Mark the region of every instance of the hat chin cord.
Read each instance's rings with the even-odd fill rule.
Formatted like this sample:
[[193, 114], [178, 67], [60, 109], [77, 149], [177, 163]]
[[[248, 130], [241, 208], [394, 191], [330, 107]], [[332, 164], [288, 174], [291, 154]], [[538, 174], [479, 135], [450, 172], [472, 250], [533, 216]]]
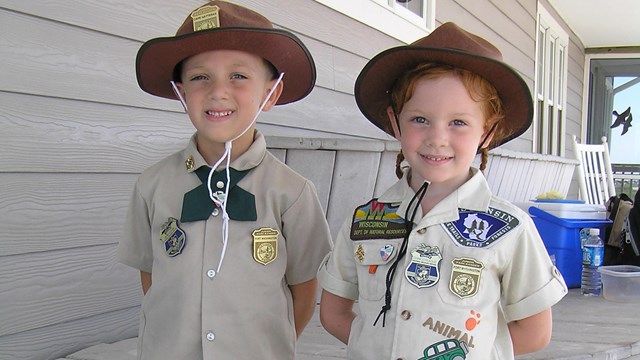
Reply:
[[[229, 217], [226, 208], [227, 200], [229, 192], [230, 176], [230, 162], [232, 146], [232, 142], [244, 135], [255, 123], [259, 115], [281, 81], [285, 73], [281, 73], [260, 106], [251, 122], [241, 133], [232, 139], [225, 142], [225, 152], [217, 162], [212, 166], [208, 176], [207, 186], [210, 198], [222, 211], [223, 222], [222, 227], [222, 240], [223, 246], [216, 272], [220, 272], [221, 267], [226, 253], [228, 238], [228, 229]], [[216, 168], [224, 161], [225, 163], [225, 170], [227, 179], [224, 194], [217, 193], [212, 190], [211, 181], [212, 176]], [[188, 112], [186, 102], [178, 90], [174, 81], [171, 81], [172, 88], [178, 97], [186, 112]]]
[[494, 123], [483, 139], [478, 147], [477, 152], [480, 152], [481, 149], [485, 147], [485, 145], [487, 146], [490, 144], [485, 144], [487, 140], [492, 134], [495, 130], [498, 124], [499, 123]]

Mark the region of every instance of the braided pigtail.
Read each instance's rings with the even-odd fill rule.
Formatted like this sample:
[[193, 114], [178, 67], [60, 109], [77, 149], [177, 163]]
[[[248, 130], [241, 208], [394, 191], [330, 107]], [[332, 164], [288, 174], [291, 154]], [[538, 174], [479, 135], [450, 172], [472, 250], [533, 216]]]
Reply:
[[400, 151], [397, 156], [396, 161], [396, 167], [395, 172], [398, 179], [402, 178], [403, 173], [402, 171], [401, 164], [402, 162], [405, 158], [402, 152], [403, 151]]
[[485, 147], [481, 149], [481, 160], [480, 169], [484, 174], [484, 171], [486, 168], [488, 160], [488, 149]]

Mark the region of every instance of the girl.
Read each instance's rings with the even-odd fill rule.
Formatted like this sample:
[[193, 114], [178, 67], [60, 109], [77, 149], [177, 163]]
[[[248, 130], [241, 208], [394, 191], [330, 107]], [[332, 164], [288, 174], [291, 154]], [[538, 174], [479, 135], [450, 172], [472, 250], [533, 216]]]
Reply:
[[[359, 108], [370, 121], [400, 141], [401, 147], [396, 172], [401, 179], [380, 197], [358, 207], [339, 233], [333, 250], [320, 267], [318, 278], [323, 289], [320, 312], [321, 323], [330, 333], [347, 344], [349, 359], [438, 359], [442, 356], [458, 359], [513, 359], [514, 355], [538, 350], [549, 344], [552, 328], [551, 307], [568, 292], [559, 271], [553, 266], [531, 219], [516, 206], [493, 196], [482, 173], [471, 165], [477, 153], [482, 153], [481, 169], [485, 168], [488, 150], [521, 135], [531, 124], [532, 104], [528, 87], [516, 72], [501, 61], [501, 54], [493, 45], [451, 23], [447, 23], [411, 45], [386, 50], [372, 59], [365, 67], [356, 81], [355, 94]], [[352, 307], [357, 299], [359, 307], [357, 314]]]

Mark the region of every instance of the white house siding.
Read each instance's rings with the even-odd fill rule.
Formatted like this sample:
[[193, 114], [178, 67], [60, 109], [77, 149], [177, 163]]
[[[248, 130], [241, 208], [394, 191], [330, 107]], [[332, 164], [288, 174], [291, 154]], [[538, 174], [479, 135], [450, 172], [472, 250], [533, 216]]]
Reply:
[[[134, 63], [137, 50], [149, 38], [172, 35], [191, 9], [204, 1], [124, 0], [70, 0], [60, 1], [0, 0], [0, 224], [3, 234], [0, 238], [0, 359], [55, 359], [95, 343], [110, 342], [136, 335], [141, 294], [137, 272], [115, 262], [115, 252], [133, 183], [142, 169], [183, 147], [194, 130], [177, 102], [157, 98], [140, 91], [135, 80]], [[260, 116], [258, 127], [267, 135], [272, 152], [315, 182], [334, 234], [352, 205], [382, 191], [392, 181], [396, 144], [366, 121], [358, 111], [352, 96], [354, 79], [369, 57], [401, 42], [310, 0], [244, 0], [236, 2], [254, 9], [271, 19], [276, 26], [294, 31], [308, 46], [316, 61], [318, 76], [316, 88], [304, 101], [275, 109]], [[471, 0], [465, 1], [437, 0], [437, 23], [452, 20], [490, 39], [505, 52], [505, 60], [519, 70], [532, 88], [536, 0]], [[530, 133], [508, 145], [511, 150], [530, 151]], [[576, 83], [572, 114], [579, 121], [579, 87]], [[580, 81], [581, 68], [573, 72], [572, 84]], [[572, 57], [578, 61], [581, 47], [575, 46]]]

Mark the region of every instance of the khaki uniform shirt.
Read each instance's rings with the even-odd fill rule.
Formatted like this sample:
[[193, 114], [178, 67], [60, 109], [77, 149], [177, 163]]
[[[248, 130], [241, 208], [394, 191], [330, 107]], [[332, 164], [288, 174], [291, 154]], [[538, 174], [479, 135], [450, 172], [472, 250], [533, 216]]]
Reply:
[[[330, 249], [330, 235], [325, 216], [312, 183], [283, 164], [267, 151], [264, 137], [257, 131], [253, 145], [230, 165], [237, 170], [253, 169], [237, 185], [255, 196], [257, 221], [229, 221], [227, 250], [220, 271], [216, 272], [222, 252], [222, 213], [217, 207], [207, 220], [180, 223], [180, 219], [184, 194], [202, 183], [193, 171], [206, 163], [198, 152], [193, 137], [186, 149], [163, 160], [142, 173], [135, 186], [127, 217], [124, 235], [118, 249], [119, 260], [125, 264], [152, 274], [152, 284], [142, 303], [138, 350], [140, 359], [294, 359], [296, 336], [291, 294], [288, 286], [312, 280], [321, 261]], [[256, 254], [261, 263], [254, 258], [254, 247], [260, 245], [260, 240], [276, 241], [269, 254]], [[171, 233], [178, 246], [169, 251], [165, 246], [166, 232]]]
[[463, 358], [467, 360], [514, 359], [507, 323], [533, 315], [555, 304], [568, 292], [560, 272], [552, 264], [534, 224], [528, 215], [508, 202], [492, 196], [482, 173], [473, 168], [474, 176], [456, 191], [438, 204], [424, 218], [418, 208], [414, 227], [410, 232], [406, 256], [399, 262], [392, 285], [391, 307], [382, 326], [383, 316], [373, 325], [385, 301], [385, 279], [389, 268], [396, 258], [403, 240], [402, 228], [408, 205], [415, 193], [407, 184], [406, 175], [378, 199], [356, 209], [354, 217], [346, 222], [337, 237], [333, 251], [319, 269], [318, 280], [324, 289], [342, 297], [358, 301], [358, 315], [353, 322], [348, 345], [348, 359], [436, 359]]

